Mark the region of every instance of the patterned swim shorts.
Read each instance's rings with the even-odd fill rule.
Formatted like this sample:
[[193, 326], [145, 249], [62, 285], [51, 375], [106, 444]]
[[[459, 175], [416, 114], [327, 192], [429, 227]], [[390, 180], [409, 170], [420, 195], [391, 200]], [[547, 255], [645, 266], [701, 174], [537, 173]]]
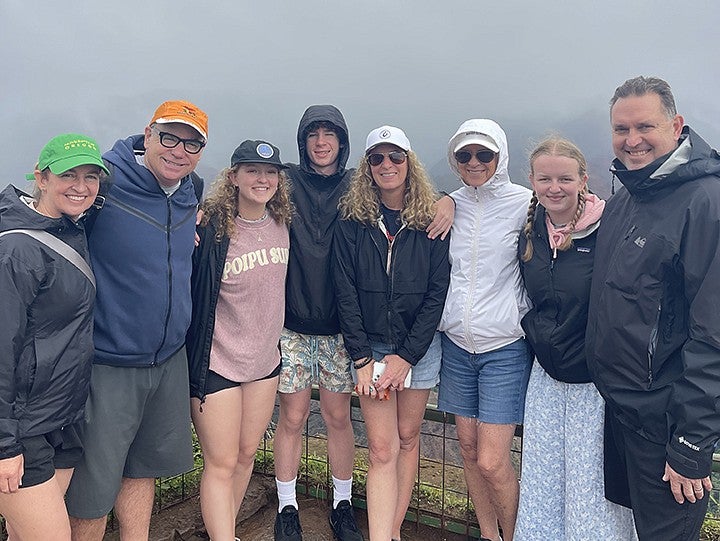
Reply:
[[350, 360], [345, 349], [341, 334], [328, 336], [301, 334], [284, 328], [280, 339], [282, 358], [282, 364], [278, 390], [282, 393], [293, 393], [303, 390], [316, 381], [320, 387], [332, 392], [349, 393], [354, 389], [350, 368]]

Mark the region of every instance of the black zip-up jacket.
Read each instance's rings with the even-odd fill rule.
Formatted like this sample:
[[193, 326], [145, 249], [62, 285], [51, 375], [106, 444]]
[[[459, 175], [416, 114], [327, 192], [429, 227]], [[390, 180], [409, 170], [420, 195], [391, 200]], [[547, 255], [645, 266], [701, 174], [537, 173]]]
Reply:
[[440, 321], [450, 280], [449, 247], [449, 236], [444, 240], [427, 238], [427, 232], [403, 227], [394, 238], [390, 254], [387, 236], [377, 227], [349, 220], [341, 220], [336, 229], [334, 244], [334, 264], [333, 273], [337, 294], [341, 325], [345, 346], [352, 361], [371, 356], [370, 340], [396, 346], [398, 355], [414, 366], [425, 355]]
[[[713, 450], [720, 434], [720, 234], [720, 155], [692, 130], [685, 126], [679, 148], [642, 169], [629, 171], [616, 159], [614, 163], [615, 173], [624, 186], [607, 204], [598, 236], [586, 339], [588, 363], [592, 378], [616, 417], [629, 428], [649, 440], [666, 445], [668, 465], [687, 478], [702, 478], [710, 474]], [[649, 178], [661, 166], [670, 172], [658, 178]]]
[[[290, 227], [290, 248], [286, 284], [286, 296], [285, 327], [296, 332], [313, 335], [332, 335], [340, 332], [337, 310], [337, 303], [331, 277], [331, 254], [333, 234], [338, 217], [338, 205], [340, 197], [345, 193], [354, 169], [344, 169], [349, 156], [349, 143], [347, 126], [341, 112], [332, 105], [314, 105], [307, 109], [299, 124], [297, 137], [300, 165], [288, 164], [287, 172], [291, 189], [291, 198], [295, 211]], [[338, 168], [337, 173], [327, 176], [316, 173], [312, 168], [306, 152], [306, 137], [311, 124], [320, 121], [331, 123], [337, 130], [340, 141]]]
[[[4, 235], [0, 240], [0, 298], [2, 302], [0, 313], [0, 459], [14, 457], [24, 452], [20, 439], [48, 433], [81, 420], [88, 392], [93, 354], [93, 309], [95, 290], [89, 279], [69, 261], [36, 239], [20, 233]], [[47, 231], [73, 248], [89, 262], [87, 244], [82, 224], [73, 222], [69, 217], [53, 218], [43, 216], [27, 206], [19, 197], [27, 195], [10, 185], [0, 193], [0, 231], [27, 229]]]
[[204, 400], [206, 393], [206, 382], [213, 336], [215, 316], [223, 271], [229, 245], [229, 237], [225, 236], [217, 243], [215, 239], [217, 229], [210, 221], [206, 226], [196, 228], [201, 241], [193, 253], [191, 282], [192, 310], [191, 322], [186, 337], [186, 343], [189, 368], [190, 396]]
[[520, 234], [518, 245], [521, 272], [528, 295], [534, 306], [523, 318], [521, 324], [541, 366], [554, 379], [568, 383], [587, 383], [591, 381], [585, 355], [585, 335], [590, 288], [597, 230], [579, 238], [574, 238], [571, 247], [564, 251], [558, 250], [555, 260], [550, 248], [545, 221], [545, 208], [539, 205], [535, 216], [532, 235], [533, 257], [525, 263], [520, 259], [526, 248], [527, 240], [524, 233]]

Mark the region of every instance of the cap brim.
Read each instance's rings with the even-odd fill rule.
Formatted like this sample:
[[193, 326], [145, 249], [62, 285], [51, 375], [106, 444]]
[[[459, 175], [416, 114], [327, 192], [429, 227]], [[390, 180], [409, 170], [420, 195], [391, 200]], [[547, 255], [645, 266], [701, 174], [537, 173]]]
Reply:
[[493, 152], [498, 153], [499, 149], [498, 145], [488, 136], [480, 135], [476, 136], [468, 135], [464, 137], [457, 143], [453, 152], [454, 153], [465, 147], [470, 145], [475, 144], [485, 147]]
[[197, 124], [190, 121], [185, 118], [162, 117], [153, 121], [158, 124], [175, 123], [179, 123], [184, 124], [191, 127], [197, 131], [204, 139], [208, 139], [207, 133]]
[[281, 169], [287, 169], [290, 167], [282, 163], [279, 164], [266, 161], [254, 160], [239, 160], [231, 162], [231, 167], [242, 164], [254, 164], [252, 163], [261, 164], [266, 164], [273, 165]]
[[[90, 155], [80, 154], [58, 160], [48, 166], [51, 172], [57, 175], [61, 174], [75, 167], [83, 165], [95, 165], [101, 168], [108, 176], [110, 173], [103, 161], [96, 156]], [[29, 177], [28, 180], [32, 180]]]

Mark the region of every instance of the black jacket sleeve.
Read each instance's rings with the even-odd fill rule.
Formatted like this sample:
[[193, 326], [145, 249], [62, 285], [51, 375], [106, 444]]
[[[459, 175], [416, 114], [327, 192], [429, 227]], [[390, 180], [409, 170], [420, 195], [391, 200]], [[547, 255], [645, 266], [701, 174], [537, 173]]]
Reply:
[[667, 462], [675, 471], [688, 478], [703, 478], [710, 474], [712, 467], [712, 455], [720, 433], [720, 319], [717, 314], [720, 301], [720, 189], [712, 189], [705, 197], [696, 199], [687, 212], [688, 218], [680, 249], [680, 260], [684, 274], [684, 288], [689, 310], [688, 330], [689, 338], [682, 347], [683, 374], [674, 384], [669, 409], [674, 428], [667, 446]]
[[0, 459], [9, 458], [22, 454], [23, 449], [18, 440], [18, 421], [15, 415], [15, 405], [19, 390], [16, 385], [18, 379], [16, 373], [26, 338], [27, 318], [28, 309], [37, 295], [42, 279], [33, 268], [29, 267], [8, 251], [2, 250], [6, 252], [0, 258], [0, 297], [2, 301], [2, 308], [0, 318]]

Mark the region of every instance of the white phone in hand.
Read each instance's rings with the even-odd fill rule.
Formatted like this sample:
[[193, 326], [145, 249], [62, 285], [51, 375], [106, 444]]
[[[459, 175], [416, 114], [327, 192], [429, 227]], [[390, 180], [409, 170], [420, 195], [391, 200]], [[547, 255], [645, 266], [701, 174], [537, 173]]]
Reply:
[[[377, 382], [386, 369], [386, 363], [378, 361], [375, 361], [373, 365], [373, 374], [372, 379], [373, 383]], [[409, 388], [411, 383], [412, 371], [412, 366], [406, 376], [404, 383], [404, 388]]]

